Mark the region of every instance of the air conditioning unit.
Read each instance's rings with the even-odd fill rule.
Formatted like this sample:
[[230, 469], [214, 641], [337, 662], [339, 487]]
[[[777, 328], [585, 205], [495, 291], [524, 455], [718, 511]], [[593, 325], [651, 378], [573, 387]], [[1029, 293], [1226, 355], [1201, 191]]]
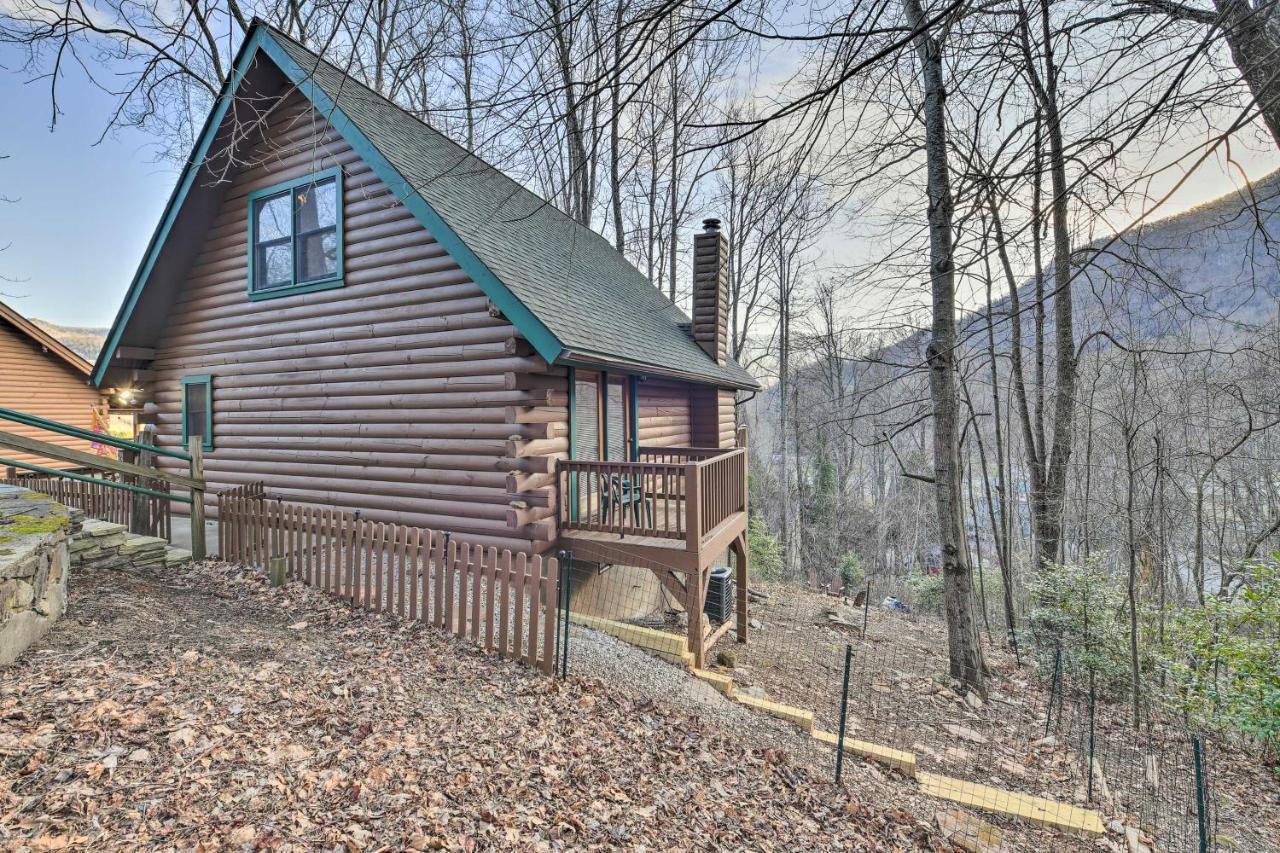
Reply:
[[715, 622], [722, 623], [728, 620], [734, 611], [736, 585], [734, 581], [732, 569], [727, 566], [716, 566], [712, 568], [704, 609], [709, 618]]

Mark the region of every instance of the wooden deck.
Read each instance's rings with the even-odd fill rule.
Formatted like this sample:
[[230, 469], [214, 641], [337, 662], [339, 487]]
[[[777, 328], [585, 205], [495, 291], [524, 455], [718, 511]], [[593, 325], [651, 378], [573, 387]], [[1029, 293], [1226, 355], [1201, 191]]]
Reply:
[[701, 668], [705, 650], [728, 626], [713, 630], [702, 614], [712, 566], [728, 551], [736, 566], [737, 593], [736, 624], [738, 641], [747, 641], [747, 450], [741, 447], [729, 449], [709, 448], [642, 448], [636, 462], [561, 461], [558, 466], [558, 524], [561, 547], [579, 559], [605, 564], [632, 565], [650, 569], [689, 613], [689, 648]]

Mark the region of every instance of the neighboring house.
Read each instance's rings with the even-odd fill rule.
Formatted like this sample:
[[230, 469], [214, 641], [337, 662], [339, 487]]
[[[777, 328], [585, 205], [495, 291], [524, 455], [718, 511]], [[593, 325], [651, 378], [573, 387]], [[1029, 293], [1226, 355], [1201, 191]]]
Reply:
[[[93, 430], [105, 422], [106, 402], [102, 394], [90, 384], [91, 365], [88, 361], [32, 321], [0, 301], [0, 407], [66, 423], [87, 430]], [[0, 430], [88, 452], [94, 451], [90, 442], [59, 435], [34, 427], [2, 419]], [[71, 463], [60, 462], [0, 447], [0, 458], [63, 470], [75, 468]], [[16, 472], [5, 471], [6, 476], [29, 473], [20, 469]], [[0, 462], [0, 468], [10, 467]]]
[[[696, 237], [695, 316], [693, 324], [603, 238], [279, 32], [255, 22], [133, 281], [94, 369], [97, 385], [142, 392], [162, 447], [201, 437], [210, 491], [262, 480], [269, 492], [304, 503], [359, 510], [365, 518], [429, 527], [487, 545], [538, 553], [558, 546], [575, 525], [587, 539], [607, 528], [615, 541], [623, 508], [652, 528], [657, 501], [685, 500], [671, 478], [660, 496], [639, 468], [659, 461], [652, 447], [732, 448], [735, 444], [734, 394], [759, 385], [727, 356], [727, 245], [715, 227]], [[720, 554], [745, 531], [745, 454], [735, 454], [729, 491], [704, 489], [706, 509], [693, 535], [678, 521], [656, 531], [679, 568], [710, 563], [703, 544]], [[569, 460], [611, 460], [633, 466], [608, 472], [562, 470]], [[616, 564], [616, 549], [575, 548], [581, 558]], [[672, 464], [695, 464], [717, 453], [671, 455]]]

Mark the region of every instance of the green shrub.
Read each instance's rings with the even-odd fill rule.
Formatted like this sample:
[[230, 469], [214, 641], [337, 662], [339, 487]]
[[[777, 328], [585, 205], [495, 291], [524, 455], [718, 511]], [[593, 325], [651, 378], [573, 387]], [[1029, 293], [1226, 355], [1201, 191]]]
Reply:
[[865, 581], [865, 572], [860, 559], [854, 551], [847, 551], [841, 559], [838, 569], [843, 592], [847, 595], [852, 593], [856, 588], [861, 588]]
[[760, 516], [754, 514], [750, 517], [748, 532], [748, 550], [752, 576], [767, 580], [776, 580], [781, 578], [784, 564], [783, 556], [778, 541]]
[[1268, 561], [1245, 568], [1246, 584], [1234, 601], [1210, 596], [1203, 607], [1180, 607], [1167, 614], [1164, 642], [1157, 647], [1158, 662], [1165, 674], [1165, 701], [1200, 725], [1231, 730], [1258, 740], [1275, 760], [1280, 746], [1280, 553]]
[[1023, 646], [1033, 648], [1039, 662], [1046, 674], [1053, 670], [1055, 654], [1060, 652], [1063, 677], [1083, 685], [1092, 674], [1099, 689], [1116, 695], [1129, 688], [1130, 665], [1126, 588], [1101, 569], [1097, 562], [1051, 566], [1031, 579], [1032, 606], [1027, 625], [1030, 637], [1024, 638]]
[[907, 578], [906, 585], [912, 596], [912, 606], [919, 611], [936, 615], [942, 615], [944, 608], [945, 594], [944, 579], [941, 573], [934, 574], [914, 574]]

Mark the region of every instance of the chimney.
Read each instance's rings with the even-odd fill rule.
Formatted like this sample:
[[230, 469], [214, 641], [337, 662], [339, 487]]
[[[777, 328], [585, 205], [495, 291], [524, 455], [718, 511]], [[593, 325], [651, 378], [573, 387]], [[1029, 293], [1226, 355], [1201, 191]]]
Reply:
[[729, 315], [728, 310], [728, 242], [721, 232], [719, 219], [711, 218], [703, 221], [704, 230], [694, 238], [692, 335], [696, 343], [719, 364], [725, 364], [727, 357]]

